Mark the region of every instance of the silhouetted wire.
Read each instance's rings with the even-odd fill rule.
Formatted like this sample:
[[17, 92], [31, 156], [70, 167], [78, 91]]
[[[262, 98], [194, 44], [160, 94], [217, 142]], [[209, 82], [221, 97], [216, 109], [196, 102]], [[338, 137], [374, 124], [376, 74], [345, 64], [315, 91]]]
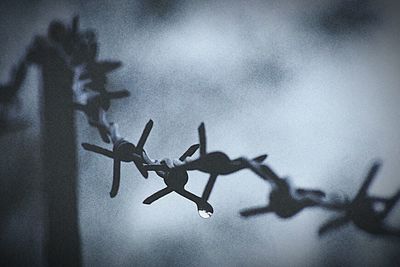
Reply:
[[[379, 161], [374, 163], [354, 199], [350, 202], [347, 198], [339, 199], [330, 199], [324, 191], [318, 189], [296, 188], [288, 178], [282, 178], [278, 175], [264, 162], [268, 155], [261, 155], [252, 159], [241, 157], [231, 160], [228, 155], [221, 151], [207, 152], [207, 144], [205, 126], [202, 122], [198, 129], [199, 143], [191, 146], [178, 159], [168, 159], [154, 160], [150, 158], [144, 148], [153, 126], [152, 119], [147, 123], [136, 146], [122, 137], [119, 132], [117, 123], [108, 121], [106, 114], [110, 107], [111, 100], [123, 98], [130, 95], [129, 90], [107, 91], [107, 74], [121, 67], [122, 63], [118, 61], [97, 61], [98, 47], [96, 34], [93, 30], [79, 31], [79, 17], [74, 17], [70, 27], [55, 21], [50, 25], [48, 34], [50, 42], [67, 60], [74, 71], [74, 83], [73, 90], [75, 102], [74, 107], [86, 115], [89, 125], [97, 128], [102, 140], [106, 143], [112, 142], [113, 146], [112, 151], [92, 144], [85, 143], [81, 144], [84, 149], [113, 159], [113, 176], [110, 194], [112, 198], [118, 194], [121, 177], [121, 162], [133, 162], [144, 178], [148, 178], [148, 171], [153, 171], [164, 180], [166, 187], [154, 193], [145, 199], [143, 203], [149, 205], [155, 201], [173, 192], [178, 194], [196, 204], [200, 216], [207, 218], [213, 214], [213, 208], [208, 202], [217, 179], [218, 175], [228, 175], [244, 169], [249, 169], [260, 178], [268, 182], [272, 188], [266, 206], [250, 208], [240, 211], [241, 216], [246, 217], [270, 213], [274, 213], [281, 218], [291, 218], [306, 208], [321, 208], [343, 214], [322, 225], [319, 230], [320, 235], [351, 222], [360, 229], [373, 234], [400, 236], [400, 232], [384, 224], [384, 220], [400, 198], [400, 191], [390, 198], [372, 197], [367, 194], [367, 190], [375, 177], [380, 165]], [[24, 60], [14, 70], [10, 82], [0, 87], [0, 103], [9, 103], [16, 95], [26, 74], [26, 65]], [[197, 196], [186, 190], [185, 186], [189, 179], [188, 172], [195, 170], [200, 171], [210, 175], [201, 197]], [[31, 47], [26, 60], [31, 61], [39, 61], [46, 56], [44, 47], [48, 45], [44, 39], [37, 37]], [[375, 207], [378, 202], [384, 205], [383, 210], [379, 210]], [[199, 150], [199, 157], [194, 159], [190, 158]]]

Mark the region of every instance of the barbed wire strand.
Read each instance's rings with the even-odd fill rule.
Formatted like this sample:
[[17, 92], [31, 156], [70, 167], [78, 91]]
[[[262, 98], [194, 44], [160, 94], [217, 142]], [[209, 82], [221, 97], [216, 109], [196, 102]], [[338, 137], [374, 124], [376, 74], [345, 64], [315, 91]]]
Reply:
[[[3, 106], [1, 119], [4, 125], [6, 115], [5, 108], [13, 102], [25, 77], [27, 64], [36, 63], [44, 56], [42, 52], [44, 46], [50, 46], [54, 48], [73, 72], [73, 96], [75, 109], [84, 113], [90, 126], [97, 128], [102, 141], [113, 145], [112, 150], [88, 143], [81, 143], [85, 150], [113, 159], [113, 179], [109, 197], [115, 198], [119, 191], [121, 176], [121, 162], [133, 162], [143, 177], [147, 178], [149, 172], [154, 172], [164, 180], [166, 187], [156, 192], [142, 202], [148, 205], [170, 193], [174, 192], [196, 204], [200, 217], [209, 218], [214, 212], [212, 205], [208, 201], [218, 176], [231, 174], [247, 168], [271, 186], [268, 205], [249, 208], [240, 211], [240, 215], [245, 218], [264, 214], [273, 213], [282, 218], [290, 218], [307, 208], [320, 208], [339, 213], [339, 216], [323, 224], [317, 234], [322, 235], [351, 222], [360, 229], [372, 234], [400, 237], [400, 229], [394, 229], [385, 223], [385, 219], [400, 198], [400, 190], [390, 198], [370, 196], [367, 192], [381, 165], [379, 161], [374, 162], [359, 191], [353, 199], [337, 194], [327, 194], [320, 189], [296, 188], [288, 178], [279, 176], [264, 162], [268, 155], [261, 155], [252, 159], [241, 157], [231, 160], [228, 155], [220, 151], [208, 152], [206, 148], [206, 132], [204, 122], [198, 127], [199, 143], [191, 146], [178, 158], [155, 160], [150, 158], [144, 148], [153, 126], [152, 119], [147, 123], [136, 145], [126, 140], [120, 133], [117, 123], [108, 121], [107, 114], [113, 100], [124, 98], [131, 94], [126, 90], [107, 92], [107, 75], [122, 66], [121, 61], [99, 61], [97, 57], [99, 48], [94, 30], [80, 31], [79, 26], [79, 18], [75, 15], [70, 26], [55, 21], [50, 24], [47, 37], [36, 37], [27, 54], [12, 73], [10, 83], [0, 86], [0, 102]], [[201, 197], [186, 190], [185, 186], [189, 178], [188, 172], [193, 170], [201, 171], [210, 175]], [[193, 160], [192, 156], [199, 150], [199, 156]], [[377, 203], [384, 206], [380, 210], [376, 208]]]

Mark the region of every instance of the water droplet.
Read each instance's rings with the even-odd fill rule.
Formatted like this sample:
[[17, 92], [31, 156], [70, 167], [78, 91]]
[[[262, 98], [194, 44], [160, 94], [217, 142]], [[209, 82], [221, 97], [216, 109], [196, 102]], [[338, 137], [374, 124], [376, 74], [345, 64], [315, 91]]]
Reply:
[[377, 212], [383, 212], [385, 209], [385, 204], [381, 202], [375, 202], [373, 205], [373, 209]]
[[211, 217], [213, 213], [209, 211], [203, 210], [198, 210], [198, 212], [200, 216], [201, 217], [206, 219]]

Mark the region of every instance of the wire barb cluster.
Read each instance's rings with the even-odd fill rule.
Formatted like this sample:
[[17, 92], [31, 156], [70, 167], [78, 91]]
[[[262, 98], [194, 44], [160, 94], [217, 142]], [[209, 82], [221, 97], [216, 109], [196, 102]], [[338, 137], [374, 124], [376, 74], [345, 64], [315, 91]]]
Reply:
[[[50, 46], [56, 50], [59, 56], [63, 57], [74, 74], [73, 92], [75, 108], [86, 115], [89, 125], [98, 129], [101, 139], [106, 143], [112, 143], [112, 150], [95, 145], [86, 143], [81, 144], [84, 149], [113, 159], [113, 177], [110, 195], [113, 199], [119, 192], [121, 176], [121, 162], [133, 162], [144, 178], [149, 176], [148, 172], [154, 172], [164, 180], [165, 187], [146, 198], [142, 203], [149, 205], [170, 193], [174, 192], [194, 203], [201, 217], [208, 218], [213, 214], [214, 210], [209, 200], [211, 194], [218, 176], [231, 174], [244, 169], [250, 170], [258, 177], [268, 182], [272, 189], [269, 194], [268, 205], [240, 210], [240, 215], [246, 218], [263, 214], [273, 213], [282, 218], [290, 218], [307, 208], [315, 207], [324, 209], [341, 214], [321, 226], [318, 233], [322, 235], [347, 223], [353, 223], [356, 227], [372, 234], [400, 236], [400, 231], [385, 224], [385, 219], [400, 198], [400, 190], [393, 196], [389, 198], [369, 196], [368, 189], [376, 175], [381, 163], [374, 163], [355, 197], [351, 200], [346, 197], [333, 197], [318, 189], [302, 188], [295, 187], [288, 178], [280, 177], [265, 162], [267, 155], [261, 155], [254, 158], [241, 157], [233, 159], [223, 152], [219, 151], [207, 152], [205, 124], [201, 123], [198, 129], [199, 143], [191, 146], [177, 158], [156, 160], [150, 158], [144, 148], [153, 126], [152, 119], [147, 123], [136, 145], [128, 141], [120, 135], [117, 124], [108, 120], [106, 114], [110, 107], [112, 100], [129, 96], [129, 92], [125, 90], [111, 92], [106, 89], [108, 73], [118, 68], [122, 65], [120, 61], [101, 61], [97, 60], [98, 46], [96, 35], [93, 30], [79, 31], [79, 17], [74, 17], [70, 26], [57, 21], [50, 24], [47, 37], [37, 37], [29, 49], [26, 57], [18, 67], [13, 79], [7, 86], [2, 86], [0, 93], [0, 103], [9, 103], [15, 96], [17, 91], [21, 84], [26, 72], [26, 62], [40, 63], [43, 58], [49, 57], [44, 48]], [[189, 177], [188, 172], [195, 170], [211, 175], [200, 197], [185, 189]], [[199, 156], [193, 159], [193, 155], [199, 150]]]

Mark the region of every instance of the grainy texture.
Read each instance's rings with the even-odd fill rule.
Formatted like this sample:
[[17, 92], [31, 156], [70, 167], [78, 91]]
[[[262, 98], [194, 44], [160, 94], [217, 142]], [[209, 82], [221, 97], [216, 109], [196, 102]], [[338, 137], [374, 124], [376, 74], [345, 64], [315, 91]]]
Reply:
[[[83, 27], [91, 27], [97, 30], [101, 47], [100, 57], [123, 60], [124, 68], [110, 76], [110, 88], [130, 90], [132, 97], [117, 101], [110, 109], [111, 118], [120, 124], [121, 132], [131, 140], [137, 140], [143, 126], [150, 117], [157, 123], [146, 145], [153, 158], [178, 155], [197, 139], [196, 128], [201, 121], [206, 121], [211, 150], [220, 149], [232, 156], [270, 154], [268, 161], [282, 175], [290, 175], [298, 186], [321, 187], [326, 191], [343, 191], [352, 195], [362, 182], [364, 172], [373, 158], [380, 157], [384, 163], [379, 179], [372, 185], [371, 192], [390, 197], [399, 187], [399, 98], [399, 9], [395, 1], [372, 1], [373, 20], [360, 20], [357, 27], [347, 27], [349, 19], [338, 23], [344, 31], [326, 30], [326, 22], [321, 23], [321, 14], [335, 14], [335, 1], [247, 1], [242, 3], [230, 1], [178, 1], [155, 8], [145, 7], [136, 1], [12, 1], [0, 1], [0, 43], [3, 53], [0, 59], [0, 79], [5, 82], [10, 67], [19, 57], [34, 34], [44, 31], [53, 18], [69, 19], [74, 12], [80, 14]], [[349, 226], [322, 240], [314, 233], [327, 216], [324, 212], [306, 212], [288, 221], [282, 221], [271, 215], [244, 221], [237, 215], [239, 210], [264, 201], [269, 188], [249, 173], [243, 172], [218, 180], [211, 199], [217, 212], [210, 221], [201, 220], [193, 210], [193, 205], [172, 195], [149, 207], [142, 205], [143, 199], [160, 188], [163, 182], [153, 176], [147, 181], [142, 181], [139, 173], [128, 165], [122, 168], [122, 186], [117, 199], [110, 200], [108, 193], [112, 176], [112, 164], [108, 159], [79, 150], [79, 199], [83, 244], [83, 263], [88, 266], [176, 265], [221, 266], [319, 266], [323, 265], [358, 266], [389, 266], [399, 261], [398, 242], [372, 237]], [[1, 180], [8, 187], [15, 180], [21, 181], [17, 191], [29, 192], [10, 213], [2, 213], [1, 252], [14, 262], [40, 264], [38, 244], [41, 211], [37, 194], [41, 177], [28, 169], [34, 169], [38, 137], [37, 76], [30, 73], [21, 94], [25, 114], [32, 124], [28, 130], [17, 134], [18, 142], [8, 135], [0, 137], [0, 144], [9, 151], [1, 155]], [[97, 131], [89, 127], [83, 114], [77, 114], [78, 143], [90, 141], [101, 143]], [[199, 194], [206, 183], [207, 175], [193, 174], [188, 184], [189, 189]], [[390, 221], [399, 226], [398, 206]], [[1, 199], [15, 200], [6, 189]]]

